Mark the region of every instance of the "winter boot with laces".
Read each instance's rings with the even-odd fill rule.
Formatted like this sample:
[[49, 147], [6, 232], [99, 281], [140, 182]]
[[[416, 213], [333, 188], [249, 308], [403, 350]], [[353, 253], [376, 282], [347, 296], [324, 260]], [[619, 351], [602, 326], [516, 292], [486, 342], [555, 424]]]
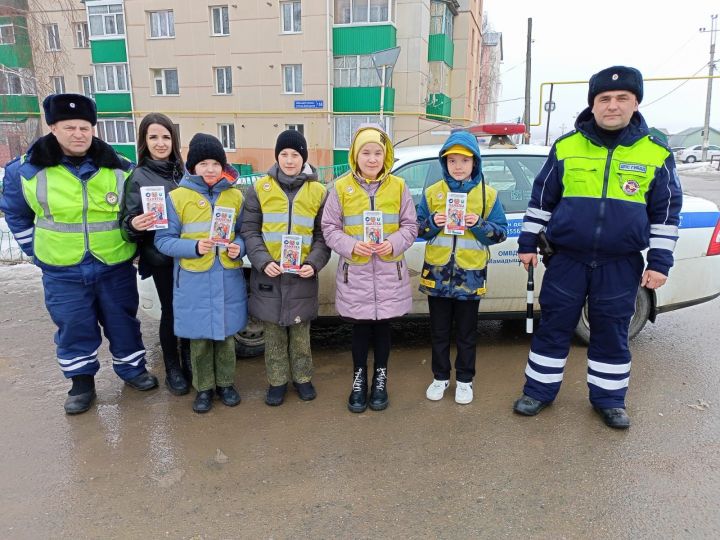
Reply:
[[368, 390], [367, 367], [359, 367], [354, 369], [352, 391], [348, 400], [348, 409], [352, 412], [357, 413], [361, 413], [366, 410], [368, 403], [367, 394]]
[[373, 410], [378, 411], [386, 409], [389, 402], [386, 385], [387, 381], [387, 367], [375, 368], [373, 378], [369, 406]]

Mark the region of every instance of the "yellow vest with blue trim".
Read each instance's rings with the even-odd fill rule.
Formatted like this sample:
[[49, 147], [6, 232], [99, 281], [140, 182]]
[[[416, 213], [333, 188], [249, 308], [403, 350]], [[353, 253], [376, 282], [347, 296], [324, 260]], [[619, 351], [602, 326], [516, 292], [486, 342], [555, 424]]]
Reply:
[[291, 210], [288, 198], [276, 179], [266, 176], [255, 182], [254, 187], [262, 210], [262, 233], [265, 245], [274, 261], [280, 261], [283, 233], [302, 236], [301, 264], [309, 254], [312, 243], [314, 224], [317, 215], [326, 195], [326, 188], [318, 181], [306, 181], [294, 196]]
[[[368, 194], [358, 183], [352, 173], [348, 173], [335, 182], [335, 187], [343, 216], [343, 229], [346, 234], [359, 241], [364, 241], [364, 231], [363, 212], [367, 210], [383, 211], [383, 236], [385, 240], [391, 234], [399, 229], [399, 222], [402, 199], [405, 184], [402, 178], [389, 174], [380, 184], [372, 200]], [[370, 256], [361, 256], [353, 253], [350, 264], [362, 265], [370, 261]], [[403, 254], [391, 255], [379, 256], [383, 260], [388, 262], [402, 260]]]
[[[609, 163], [608, 159], [610, 152], [607, 148], [594, 144], [580, 133], [576, 132], [557, 142], [556, 147], [557, 160], [563, 162], [563, 197], [607, 198], [645, 205], [647, 192], [655, 174], [655, 170], [663, 166], [668, 154], [668, 150], [650, 140], [649, 136], [642, 137], [631, 146], [618, 146], [614, 149]], [[604, 180], [607, 172], [607, 186]]]
[[43, 263], [55, 266], [70, 266], [80, 263], [88, 250], [98, 260], [110, 265], [125, 262], [135, 255], [136, 245], [125, 241], [122, 237], [119, 225], [119, 214], [126, 180], [130, 173], [119, 169], [100, 168], [92, 177], [85, 181], [78, 178], [62, 165], [43, 168], [30, 179], [23, 179], [22, 186], [24, 197], [35, 214], [35, 227], [33, 244], [34, 256]]
[[[425, 254], [425, 260], [429, 265], [441, 266], [448, 263], [452, 254], [455, 253], [455, 261], [460, 268], [467, 270], [480, 270], [486, 267], [489, 256], [489, 249], [477, 240], [472, 232], [466, 229], [465, 234], [461, 235], [453, 235], [445, 233], [443, 229], [426, 243]], [[447, 196], [451, 189], [443, 179], [426, 188], [425, 195], [431, 217], [434, 213], [445, 213]], [[469, 212], [483, 208], [483, 202], [482, 185], [477, 185], [467, 193], [467, 200], [466, 207]], [[479, 219], [487, 219], [497, 199], [497, 191], [486, 184], [485, 191], [484, 213]]]
[[[181, 225], [181, 234], [179, 238], [197, 240], [209, 239], [214, 206], [231, 208], [235, 210], [234, 220], [230, 230], [229, 239], [231, 243], [235, 238], [235, 224], [241, 212], [243, 201], [241, 190], [234, 188], [226, 189], [219, 194], [213, 206], [204, 195], [185, 187], [179, 187], [169, 193]], [[227, 255], [227, 249], [213, 249], [198, 258], [180, 258], [179, 263], [181, 268], [194, 272], [202, 272], [210, 270], [215, 260], [216, 252], [223, 267], [229, 269], [236, 269], [242, 266], [242, 258], [232, 259]]]

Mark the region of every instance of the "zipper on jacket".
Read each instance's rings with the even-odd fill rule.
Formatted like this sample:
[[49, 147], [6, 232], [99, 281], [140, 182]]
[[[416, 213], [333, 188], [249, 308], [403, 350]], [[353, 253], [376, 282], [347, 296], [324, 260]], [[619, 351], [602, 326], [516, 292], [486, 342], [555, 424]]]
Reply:
[[179, 264], [178, 264], [176, 272], [175, 287], [178, 288], [180, 287], [180, 282], [179, 284], [180, 276], [180, 271], [181, 269]]
[[369, 196], [371, 208], [371, 210], [375, 211], [374, 201], [375, 197], [376, 196], [373, 195]]
[[[597, 258], [597, 253], [600, 236], [602, 231], [605, 212], [610, 169], [614, 149], [608, 149], [608, 154], [605, 167], [603, 181], [603, 186], [594, 236], [593, 253], [593, 259]], [[593, 267], [596, 261], [594, 260], [592, 261]]]
[[344, 262], [343, 265], [343, 269], [344, 283], [348, 284], [348, 268], [349, 266], [347, 262]]
[[398, 280], [401, 281], [402, 281], [402, 271], [401, 273], [402, 265], [402, 261], [398, 261], [396, 264], [397, 270]]

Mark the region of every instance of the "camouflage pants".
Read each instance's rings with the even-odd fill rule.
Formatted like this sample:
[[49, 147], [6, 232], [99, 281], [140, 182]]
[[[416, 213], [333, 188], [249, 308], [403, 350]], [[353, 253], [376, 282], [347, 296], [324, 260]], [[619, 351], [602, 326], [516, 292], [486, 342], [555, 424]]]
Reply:
[[230, 336], [223, 341], [218, 341], [207, 339], [190, 339], [190, 356], [192, 368], [192, 385], [198, 392], [213, 389], [217, 386], [226, 387], [234, 384], [235, 368], [236, 364], [234, 336]]
[[280, 386], [292, 380], [298, 383], [303, 383], [311, 380], [313, 373], [313, 367], [310, 346], [310, 321], [286, 327], [267, 322], [264, 323], [265, 348], [265, 359], [268, 382], [273, 386]]

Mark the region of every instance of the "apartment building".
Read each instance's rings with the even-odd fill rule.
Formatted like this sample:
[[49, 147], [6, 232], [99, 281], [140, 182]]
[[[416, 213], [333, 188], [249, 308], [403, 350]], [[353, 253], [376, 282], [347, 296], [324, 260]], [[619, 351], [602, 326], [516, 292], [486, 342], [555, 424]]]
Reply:
[[[147, 112], [158, 111], [169, 115], [178, 126], [184, 150], [194, 132], [207, 132], [219, 137], [232, 163], [243, 164], [242, 171], [265, 170], [274, 160], [274, 141], [283, 129], [300, 129], [308, 139], [310, 162], [322, 166], [346, 162], [351, 135], [360, 123], [382, 121], [394, 141], [407, 145], [440, 142], [451, 126], [482, 122], [488, 114], [487, 84], [483, 84], [482, 0], [249, 0], [173, 2], [169, 0], [31, 0], [10, 2], [11, 6], [0, 13], [0, 99], [4, 105], [0, 117], [0, 143], [10, 155], [47, 127], [38, 122], [39, 104], [48, 93], [77, 92], [94, 97], [99, 111], [98, 135], [130, 158], [136, 158], [136, 127]], [[374, 53], [399, 47], [396, 65], [385, 68], [384, 87], [382, 71], [373, 65]], [[10, 144], [7, 133], [24, 132], [26, 137], [15, 136]]]

